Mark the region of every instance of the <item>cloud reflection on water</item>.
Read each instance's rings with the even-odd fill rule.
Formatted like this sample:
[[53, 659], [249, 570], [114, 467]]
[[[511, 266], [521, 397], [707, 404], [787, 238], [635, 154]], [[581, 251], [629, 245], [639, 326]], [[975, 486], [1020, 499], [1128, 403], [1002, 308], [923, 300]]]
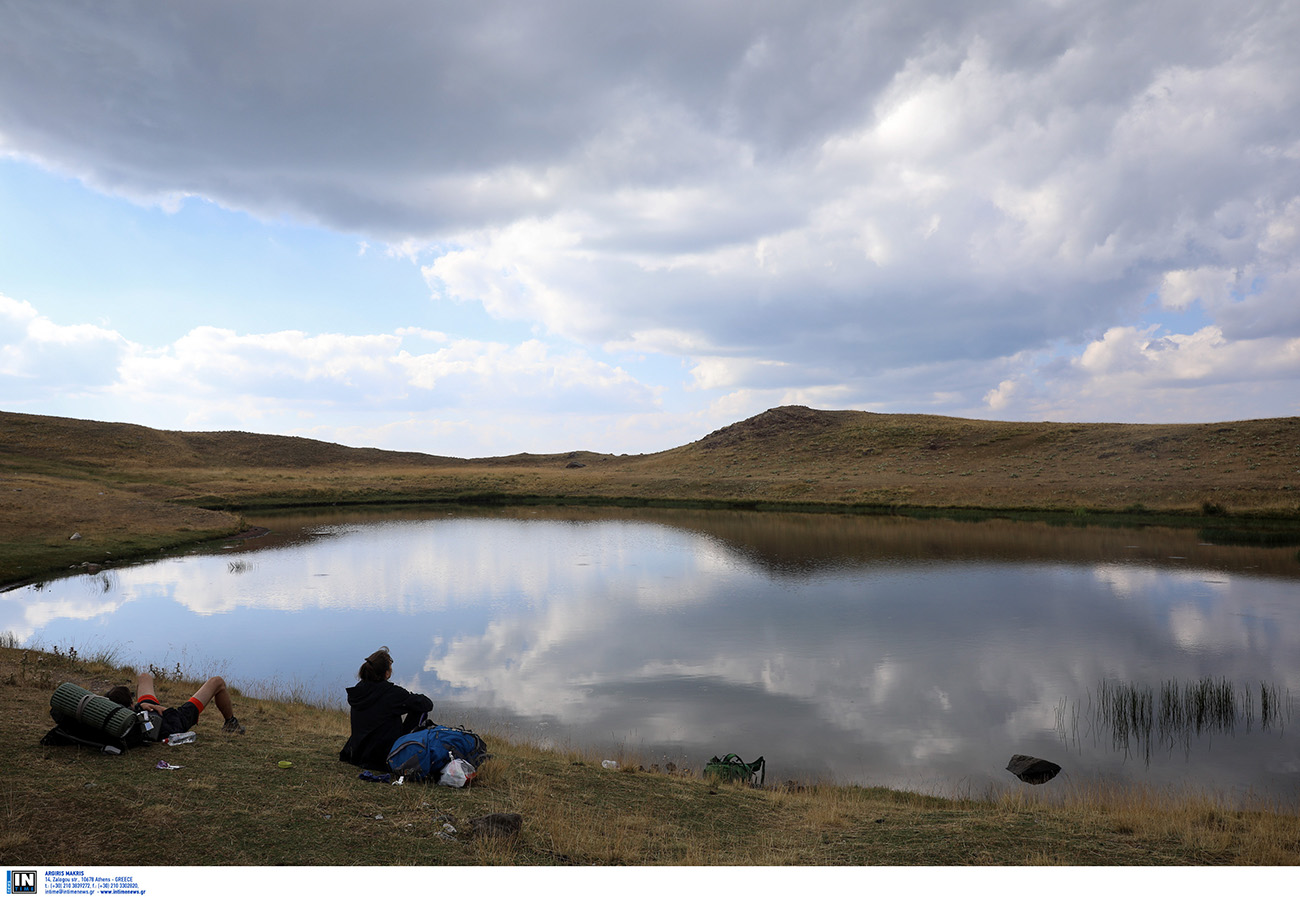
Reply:
[[[1290, 598], [1297, 580], [1277, 553], [1197, 545], [1194, 534], [784, 515], [554, 512], [527, 511], [378, 519], [341, 525], [301, 522], [311, 534], [260, 550], [225, 551], [116, 570], [111, 588], [97, 595], [78, 577], [2, 596], [0, 626], [49, 644], [86, 634], [85, 620], [110, 639], [127, 618], [138, 628], [145, 606], [164, 632], [144, 642], [226, 658], [231, 675], [248, 682], [292, 678], [338, 696], [367, 652], [382, 642], [394, 648], [398, 680], [430, 694], [448, 716], [485, 715], [535, 737], [699, 765], [712, 753], [765, 754], [773, 777], [822, 777], [952, 791], [1005, 780], [1002, 768], [1012, 752], [1048, 755], [1077, 777], [1101, 775], [1296, 794], [1296, 746], [1291, 734], [1242, 733], [1139, 770], [1094, 730], [1063, 742], [1055, 724], [1062, 701], [1084, 704], [1103, 679], [1148, 682], [1209, 676], [1270, 684], [1300, 695], [1300, 610]], [[284, 533], [299, 525], [285, 520], [271, 523]]]

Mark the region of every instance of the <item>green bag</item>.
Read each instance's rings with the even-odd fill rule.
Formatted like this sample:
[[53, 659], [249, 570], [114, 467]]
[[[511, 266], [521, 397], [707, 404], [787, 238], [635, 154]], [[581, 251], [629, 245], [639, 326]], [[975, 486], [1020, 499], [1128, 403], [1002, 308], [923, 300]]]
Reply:
[[[762, 785], [765, 779], [765, 762], [762, 756], [751, 763], [746, 763], [736, 754], [730, 753], [721, 759], [715, 756], [704, 766], [705, 777], [728, 781], [737, 781], [752, 785]], [[759, 777], [759, 781], [755, 783], [755, 777]]]
[[105, 697], [98, 695], [72, 683], [65, 682], [58, 687], [51, 697], [51, 714], [58, 722], [73, 721], [103, 732], [114, 738], [125, 738], [138, 721], [137, 715], [128, 708], [124, 707]]
[[49, 746], [78, 745], [93, 747], [108, 753], [119, 754], [128, 748], [141, 743], [145, 735], [142, 722], [137, 714], [104, 696], [97, 695], [77, 685], [65, 682], [56, 689], [50, 699], [50, 713], [56, 724], [41, 740], [40, 744]]

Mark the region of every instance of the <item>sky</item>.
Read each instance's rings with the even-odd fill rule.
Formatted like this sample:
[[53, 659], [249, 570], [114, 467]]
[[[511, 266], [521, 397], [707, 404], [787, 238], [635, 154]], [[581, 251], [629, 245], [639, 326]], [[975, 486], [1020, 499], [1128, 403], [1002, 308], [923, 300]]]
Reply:
[[1300, 6], [1291, 2], [1074, 0], [810, 2], [432, 2], [428, 0], [192, 0], [186, 3], [0, 0], [0, 410], [136, 423], [169, 430], [241, 430], [462, 457], [579, 450], [634, 454], [669, 449], [777, 405], [1033, 421], [1203, 422], [1300, 415]]

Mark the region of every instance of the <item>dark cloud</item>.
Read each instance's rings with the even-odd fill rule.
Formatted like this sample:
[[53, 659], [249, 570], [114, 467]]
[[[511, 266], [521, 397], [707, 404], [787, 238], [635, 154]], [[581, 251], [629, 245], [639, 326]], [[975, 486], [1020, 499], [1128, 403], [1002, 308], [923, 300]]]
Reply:
[[[1204, 268], [1248, 270], [1255, 286], [1244, 301], [1214, 305], [1230, 340], [1266, 335], [1300, 337], [1291, 291], [1296, 198], [1300, 195], [1300, 15], [1286, 3], [761, 3], [562, 4], [397, 2], [58, 3], [10, 0], [0, 32], [0, 149], [140, 200], [173, 202], [189, 193], [268, 217], [288, 216], [389, 241], [427, 243], [453, 252], [425, 269], [435, 293], [483, 303], [494, 315], [534, 322], [547, 333], [734, 365], [718, 382], [757, 389], [831, 384], [859, 391], [882, 372], [968, 358], [982, 374], [1007, 359], [1070, 344], [1078, 354], [1113, 327], [1135, 325], [1169, 273]], [[997, 381], [972, 383], [959, 410], [969, 410]]]

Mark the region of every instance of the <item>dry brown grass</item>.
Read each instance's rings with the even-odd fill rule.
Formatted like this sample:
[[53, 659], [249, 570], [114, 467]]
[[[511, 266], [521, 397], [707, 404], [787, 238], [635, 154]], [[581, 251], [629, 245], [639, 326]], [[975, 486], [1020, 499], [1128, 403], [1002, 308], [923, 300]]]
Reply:
[[[878, 788], [828, 786], [757, 789], [635, 769], [607, 770], [579, 751], [548, 751], [483, 729], [494, 755], [470, 789], [366, 783], [335, 757], [349, 729], [345, 712], [296, 702], [235, 695], [236, 710], [249, 729], [245, 736], [223, 736], [206, 713], [197, 727], [199, 742], [180, 748], [142, 747], [115, 758], [83, 749], [40, 747], [39, 739], [50, 726], [49, 696], [60, 681], [72, 681], [98, 691], [131, 676], [108, 659], [0, 647], [0, 697], [10, 721], [0, 729], [0, 849], [7, 863], [21, 865], [729, 865], [1286, 865], [1300, 863], [1300, 819], [1291, 812], [1231, 810], [1205, 797], [1099, 785], [1074, 787], [1050, 799], [1028, 786], [983, 799], [947, 799]], [[525, 822], [518, 838], [471, 838], [469, 819], [492, 812], [519, 813]], [[197, 683], [163, 673], [158, 690], [167, 702], [183, 700]], [[160, 756], [184, 768], [168, 772], [153, 769]]]
[[[237, 699], [250, 736], [222, 739], [203, 721], [183, 775], [152, 771], [160, 747], [112, 758], [73, 749], [36, 746], [49, 724], [48, 695], [65, 678], [99, 690], [127, 676], [110, 662], [0, 647], [0, 696], [13, 722], [0, 730], [5, 767], [0, 804], [0, 854], [21, 864], [671, 864], [675, 865], [1294, 864], [1300, 859], [1300, 829], [1293, 813], [1227, 810], [1209, 798], [1093, 786], [1048, 802], [1023, 789], [982, 801], [942, 799], [869, 788], [752, 789], [712, 785], [695, 777], [600, 769], [599, 758], [539, 749], [486, 731], [497, 755], [469, 790], [368, 785], [334, 758], [348, 726], [344, 714], [290, 700]], [[222, 508], [451, 500], [476, 496], [701, 501], [751, 505], [794, 501], [833, 507], [862, 505], [1172, 511], [1297, 516], [1300, 481], [1300, 421], [1293, 419], [1179, 426], [1024, 424], [779, 408], [676, 449], [630, 458], [591, 453], [468, 460], [345, 448], [306, 440], [238, 434], [179, 434], [132, 426], [0, 413], [0, 583], [83, 562], [100, 563], [239, 530], [240, 517]], [[519, 812], [527, 821], [520, 839], [442, 838], [444, 824], [488, 812]], [[748, 539], [765, 539], [761, 513], [736, 516]], [[193, 683], [165, 682], [165, 697], [183, 699]], [[141, 826], [173, 836], [156, 841], [137, 837]]]
[[770, 410], [681, 447], [649, 455], [623, 456], [583, 452], [470, 460], [346, 447], [304, 439], [236, 433], [177, 433], [125, 425], [0, 412], [0, 583], [85, 561], [101, 561], [237, 531], [240, 509], [371, 503], [410, 503], [466, 500], [714, 503], [737, 507], [1048, 509], [1057, 511], [1300, 516], [1300, 418], [1189, 425], [1011, 423], [786, 407]]
[[1234, 862], [1247, 865], [1296, 865], [1300, 860], [1300, 817], [1291, 809], [1265, 803], [1249, 808], [1231, 808], [1212, 795], [1191, 790], [1182, 791], [1102, 782], [1094, 782], [1072, 787], [1049, 800], [1034, 792], [1023, 790], [1005, 793], [996, 800], [998, 806], [1015, 813], [1070, 812], [1081, 824], [1103, 829], [1114, 836], [1161, 844], [1186, 855], [1208, 859], [1230, 853], [1235, 855]]

